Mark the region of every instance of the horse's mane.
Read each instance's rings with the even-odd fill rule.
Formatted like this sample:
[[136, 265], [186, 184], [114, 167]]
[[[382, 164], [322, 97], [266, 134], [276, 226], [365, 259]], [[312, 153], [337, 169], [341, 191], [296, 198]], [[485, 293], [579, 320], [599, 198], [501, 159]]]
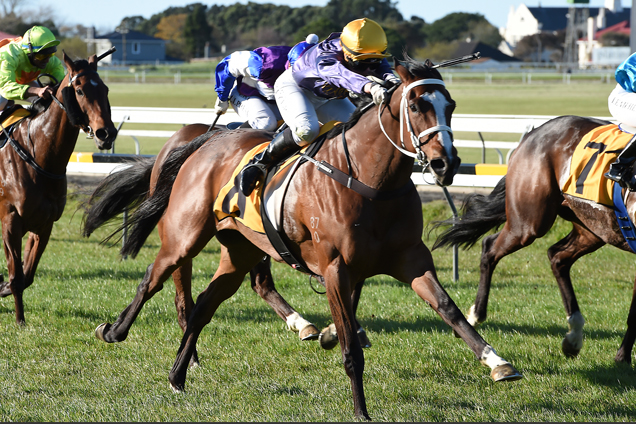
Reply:
[[[419, 62], [413, 59], [405, 52], [403, 54], [404, 60], [399, 62], [402, 66], [406, 67], [409, 72], [416, 77], [421, 78], [427, 78], [442, 79], [441, 75], [437, 69], [433, 67], [433, 63], [428, 59], [424, 62]], [[363, 101], [358, 104], [358, 106], [350, 118], [346, 123], [340, 123], [325, 134], [327, 139], [333, 138], [341, 134], [344, 128], [350, 128], [356, 124], [363, 115], [373, 108], [365, 108], [371, 101]], [[395, 58], [394, 57], [395, 62], [399, 61]]]

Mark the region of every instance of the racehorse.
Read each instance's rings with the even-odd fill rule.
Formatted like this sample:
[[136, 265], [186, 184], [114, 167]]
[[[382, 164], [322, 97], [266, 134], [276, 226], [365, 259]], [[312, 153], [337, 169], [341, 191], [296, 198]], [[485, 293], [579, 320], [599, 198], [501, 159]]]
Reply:
[[[99, 227], [119, 216], [125, 211], [131, 211], [153, 193], [160, 170], [167, 157], [174, 149], [184, 146], [197, 137], [207, 133], [210, 127], [202, 124], [193, 124], [182, 127], [166, 142], [156, 157], [146, 158], [135, 161], [129, 167], [111, 174], [100, 182], [88, 200], [81, 206], [84, 210], [82, 234], [88, 237]], [[276, 290], [270, 270], [268, 257], [256, 265], [250, 272], [252, 289], [261, 296], [288, 325], [290, 329], [298, 332], [301, 340], [310, 340], [318, 338], [319, 332], [315, 326], [307, 321], [287, 303]], [[108, 343], [125, 341], [131, 327], [144, 304], [160, 290], [163, 286], [156, 286], [151, 289], [147, 284], [142, 284], [138, 289], [134, 300], [124, 310], [113, 324], [105, 323], [98, 326], [95, 332], [97, 338]], [[175, 302], [179, 325], [185, 331], [190, 312], [194, 303], [191, 290], [192, 259], [185, 261], [172, 274], [176, 289]], [[163, 232], [163, 223], [159, 220], [158, 231], [161, 239]], [[228, 131], [224, 126], [217, 126], [214, 131]], [[109, 240], [120, 232], [116, 231], [103, 241]], [[198, 362], [197, 354], [193, 354], [193, 364]], [[199, 148], [190, 146], [190, 150]]]
[[[548, 256], [565, 308], [569, 330], [562, 342], [563, 353], [570, 358], [579, 354], [583, 344], [582, 330], [585, 322], [578, 305], [570, 277], [570, 269], [579, 258], [609, 244], [626, 251], [631, 251], [619, 228], [613, 208], [562, 192], [560, 183], [568, 178], [573, 152], [585, 134], [596, 128], [610, 123], [596, 119], [573, 116], [563, 116], [551, 120], [528, 133], [511, 156], [507, 173], [488, 196], [476, 194], [465, 199], [460, 216], [436, 223], [433, 227], [451, 226], [438, 236], [433, 248], [455, 245], [470, 247], [489, 231], [504, 224], [502, 230], [482, 240], [481, 272], [477, 296], [467, 315], [468, 321], [475, 326], [486, 320], [488, 297], [493, 273], [498, 262], [506, 256], [531, 244], [549, 231], [558, 216], [572, 223], [572, 231], [548, 249]], [[618, 362], [631, 362], [631, 353], [636, 335], [636, 288], [629, 311], [626, 334], [614, 359]], [[625, 205], [633, 220], [636, 207], [636, 198], [630, 193], [622, 193], [628, 196]], [[590, 148], [599, 148], [589, 143]]]
[[[490, 367], [494, 381], [519, 379], [522, 375], [495, 352], [466, 320], [438, 281], [431, 254], [421, 239], [423, 227], [420, 198], [410, 178], [415, 158], [427, 163], [439, 184], [450, 185], [460, 162], [452, 142], [451, 117], [455, 105], [438, 72], [429, 60], [423, 64], [406, 57], [404, 61], [395, 61], [395, 68], [402, 81], [385, 105], [358, 110], [347, 123], [339, 125], [328, 133], [322, 146], [313, 157], [301, 156], [308, 161], [297, 167], [287, 187], [282, 216], [283, 240], [292, 255], [302, 261], [308, 270], [324, 282], [333, 321], [337, 330], [345, 370], [351, 381], [355, 417], [369, 419], [363, 388], [364, 355], [357, 336], [352, 295], [359, 282], [378, 274], [387, 274], [411, 286], [464, 340], [480, 361]], [[205, 144], [193, 152], [175, 150], [163, 166], [153, 194], [138, 207], [128, 222], [130, 233], [121, 253], [135, 256], [160, 218], [163, 222], [161, 246], [154, 263], [149, 266], [141, 284], [160, 285], [182, 264], [198, 254], [214, 235], [222, 243], [219, 266], [209, 285], [197, 298], [169, 378], [172, 390], [183, 391], [188, 365], [201, 330], [210, 321], [219, 305], [238, 290], [245, 275], [267, 254], [277, 261], [283, 260], [266, 235], [252, 230], [233, 217], [216, 218], [213, 206], [219, 192], [232, 177], [248, 152], [271, 141], [271, 133], [254, 130], [234, 130], [202, 135]], [[340, 172], [346, 177], [342, 183], [329, 177]], [[172, 159], [183, 164], [173, 170]]]
[[[17, 324], [24, 324], [23, 291], [32, 284], [39, 261], [48, 243], [54, 222], [60, 218], [65, 207], [67, 190], [66, 167], [76, 144], [80, 128], [92, 137], [99, 149], [109, 149], [118, 132], [112, 122], [107, 88], [97, 73], [98, 60], [113, 52], [110, 50], [98, 58], [95, 54], [87, 60], [72, 61], [64, 52], [63, 57], [68, 73], [60, 83], [53, 100], [46, 109], [22, 120], [12, 130], [6, 145], [0, 149], [0, 215], [2, 223], [2, 235], [8, 271], [8, 280], [0, 283], [0, 296], [5, 297], [12, 294], [14, 298]], [[24, 251], [24, 263], [21, 254], [22, 236], [29, 232]], [[34, 103], [33, 111], [47, 107], [39, 100]]]

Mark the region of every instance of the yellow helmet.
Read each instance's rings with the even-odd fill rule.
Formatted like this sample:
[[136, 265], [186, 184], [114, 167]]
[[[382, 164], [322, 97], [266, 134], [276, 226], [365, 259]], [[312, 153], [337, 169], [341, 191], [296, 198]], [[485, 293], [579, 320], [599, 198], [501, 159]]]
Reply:
[[386, 53], [387, 45], [387, 40], [385, 32], [379, 24], [372, 20], [367, 18], [363, 18], [352, 21], [345, 26], [340, 37], [344, 54], [349, 60], [358, 61], [369, 59], [380, 59], [392, 56]]

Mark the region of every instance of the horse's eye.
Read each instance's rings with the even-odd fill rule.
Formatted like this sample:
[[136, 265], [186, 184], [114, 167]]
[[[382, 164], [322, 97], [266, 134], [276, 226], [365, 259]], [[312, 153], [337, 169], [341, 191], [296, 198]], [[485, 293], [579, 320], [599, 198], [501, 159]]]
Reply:
[[418, 111], [418, 108], [416, 104], [412, 104], [409, 106], [411, 111], [415, 113], [419, 112]]
[[83, 91], [79, 88], [76, 89], [76, 94], [80, 96], [83, 96], [84, 95]]

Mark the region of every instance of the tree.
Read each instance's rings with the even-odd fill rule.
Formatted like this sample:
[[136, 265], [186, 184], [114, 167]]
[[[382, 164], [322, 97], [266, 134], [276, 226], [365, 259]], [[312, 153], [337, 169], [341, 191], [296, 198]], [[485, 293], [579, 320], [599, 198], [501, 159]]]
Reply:
[[602, 35], [599, 40], [603, 46], [628, 46], [631, 44], [629, 43], [630, 35], [616, 32], [607, 32]]
[[185, 22], [187, 18], [187, 14], [178, 14], [163, 17], [157, 26], [157, 31], [153, 36], [169, 41], [166, 45], [166, 55], [181, 59], [186, 59], [185, 48], [185, 43], [184, 32]]
[[442, 18], [427, 26], [426, 30], [428, 41], [433, 43], [448, 42], [470, 38], [474, 41], [480, 41], [493, 47], [497, 48], [502, 39], [497, 29], [488, 22], [482, 14], [476, 14], [459, 12], [449, 14]]
[[205, 44], [210, 42], [212, 30], [207, 21], [206, 16], [206, 5], [196, 4], [193, 10], [186, 18], [184, 29], [184, 36], [186, 44], [186, 47], [191, 57], [201, 57], [203, 54]]
[[544, 50], [551, 50], [551, 57], [562, 56], [565, 37], [564, 31], [560, 32], [544, 32], [526, 36], [521, 39], [517, 44], [514, 51], [514, 57], [525, 61], [536, 62], [540, 61]]

